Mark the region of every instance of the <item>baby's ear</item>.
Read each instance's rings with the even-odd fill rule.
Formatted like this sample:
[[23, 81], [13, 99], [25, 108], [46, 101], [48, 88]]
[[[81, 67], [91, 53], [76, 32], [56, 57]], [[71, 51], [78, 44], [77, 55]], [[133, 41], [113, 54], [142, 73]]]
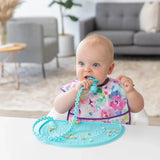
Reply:
[[114, 68], [115, 64], [113, 61], [110, 66], [107, 74], [109, 74], [109, 76], [112, 72]]

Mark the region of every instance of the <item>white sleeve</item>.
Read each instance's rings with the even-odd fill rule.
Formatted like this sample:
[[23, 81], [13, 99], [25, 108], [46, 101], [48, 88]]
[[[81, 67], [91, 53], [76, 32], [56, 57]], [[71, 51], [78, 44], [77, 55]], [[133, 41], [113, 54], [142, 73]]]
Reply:
[[47, 116], [53, 117], [53, 119], [58, 120], [67, 120], [67, 116], [68, 112], [67, 112], [63, 114], [58, 113], [55, 109], [54, 106]]

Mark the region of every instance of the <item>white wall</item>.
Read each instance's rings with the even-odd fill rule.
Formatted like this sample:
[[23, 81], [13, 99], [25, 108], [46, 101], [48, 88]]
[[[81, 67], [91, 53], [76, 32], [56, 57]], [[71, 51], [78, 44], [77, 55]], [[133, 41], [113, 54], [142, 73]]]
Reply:
[[[42, 16], [44, 17], [49, 16], [53, 16], [57, 17], [59, 24], [58, 22], [59, 28], [59, 33], [60, 31], [60, 20], [59, 9], [57, 5], [55, 5], [49, 8], [48, 5], [52, 0], [23, 0], [24, 2], [17, 8], [15, 12], [14, 17], [27, 17]], [[78, 19], [83, 19], [89, 17], [94, 16], [95, 6], [95, 2], [138, 2], [151, 1], [149, 0], [74, 0], [74, 2], [80, 3], [84, 6], [80, 7], [75, 7], [68, 11], [68, 13], [72, 14], [78, 17], [80, 18]], [[78, 45], [79, 41], [79, 33], [78, 22], [73, 22], [66, 18], [65, 21], [65, 29], [66, 33], [69, 33], [74, 35], [75, 39], [75, 47]], [[156, 0], [152, 0], [154, 1]]]

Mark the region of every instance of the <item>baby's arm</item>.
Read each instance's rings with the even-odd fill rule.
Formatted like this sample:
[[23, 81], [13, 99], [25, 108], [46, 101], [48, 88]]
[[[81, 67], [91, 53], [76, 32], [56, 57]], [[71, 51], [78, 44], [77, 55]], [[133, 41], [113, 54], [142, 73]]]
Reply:
[[119, 77], [117, 78], [120, 83], [126, 92], [127, 97], [130, 108], [131, 113], [132, 112], [136, 112], [134, 113], [141, 111], [143, 109], [144, 105], [144, 101], [142, 96], [133, 86], [133, 82], [130, 78], [123, 75], [119, 75], [121, 76], [117, 76]]
[[89, 92], [90, 87], [93, 82], [94, 81], [88, 80], [82, 80], [84, 81], [80, 81], [75, 88], [72, 89], [59, 95], [55, 98], [54, 105], [54, 107], [57, 112], [62, 114], [68, 111], [75, 102], [75, 100], [77, 96], [77, 94], [79, 90], [82, 86], [84, 86], [84, 90], [83, 90], [82, 94], [84, 94], [88, 92]]

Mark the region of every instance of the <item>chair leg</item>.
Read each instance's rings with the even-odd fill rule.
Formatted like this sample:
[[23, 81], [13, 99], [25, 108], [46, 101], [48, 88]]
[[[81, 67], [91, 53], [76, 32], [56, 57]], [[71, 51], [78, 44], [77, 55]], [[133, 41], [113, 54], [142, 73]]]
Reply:
[[2, 64], [1, 67], [1, 77], [4, 77], [4, 64]]
[[43, 77], [45, 80], [46, 77], [44, 65], [42, 62], [42, 71]]
[[56, 58], [57, 68], [59, 68], [59, 60], [57, 55]]

